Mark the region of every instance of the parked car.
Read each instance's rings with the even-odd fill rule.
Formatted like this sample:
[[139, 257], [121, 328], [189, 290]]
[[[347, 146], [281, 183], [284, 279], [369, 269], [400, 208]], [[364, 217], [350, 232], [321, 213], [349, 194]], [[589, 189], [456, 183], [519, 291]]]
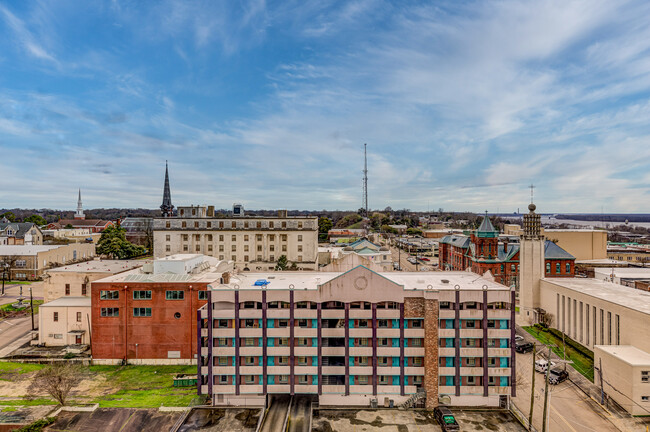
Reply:
[[533, 351], [534, 346], [533, 344], [529, 342], [522, 341], [520, 342], [515, 342], [515, 348], [516, 352], [523, 353], [527, 353]]
[[448, 408], [442, 407], [436, 407], [434, 410], [434, 416], [440, 425], [443, 432], [452, 431], [459, 431], [460, 429], [459, 425], [456, 420], [452, 412]]
[[430, 259], [426, 257], [420, 257], [419, 259], [422, 261], [426, 261], [426, 262], [430, 261]]
[[524, 341], [524, 337], [520, 335], [515, 335], [515, 341], [518, 342], [520, 341]]
[[568, 372], [564, 370], [559, 368], [554, 368], [556, 369], [551, 369], [549, 372], [548, 380], [549, 384], [556, 385], [568, 379], [570, 377], [569, 376]]
[[[535, 370], [538, 372], [545, 373], [548, 367], [549, 367], [548, 362], [546, 359], [540, 359], [535, 361]], [[550, 363], [550, 367], [552, 368], [557, 365], [556, 364], [555, 362], [551, 361]]]

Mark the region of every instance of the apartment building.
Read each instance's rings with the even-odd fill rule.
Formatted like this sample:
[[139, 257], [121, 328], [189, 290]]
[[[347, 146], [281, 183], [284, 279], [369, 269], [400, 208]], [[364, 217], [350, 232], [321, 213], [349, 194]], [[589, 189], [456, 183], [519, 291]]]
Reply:
[[412, 397], [422, 400], [428, 409], [439, 404], [497, 406], [515, 394], [514, 315], [515, 292], [507, 287], [467, 272], [405, 272], [377, 273], [360, 266], [344, 273], [308, 272], [284, 273], [249, 273], [235, 274], [223, 283], [212, 285], [208, 292], [208, 303], [198, 311], [199, 393], [210, 395], [214, 405], [263, 405], [266, 394], [317, 394], [321, 405], [348, 405], [367, 406], [373, 401], [391, 400], [397, 405]]
[[225, 273], [232, 270], [232, 265], [201, 255], [181, 254], [157, 259], [138, 268], [117, 274], [92, 282], [91, 289], [92, 312], [91, 316], [93, 361], [97, 363], [114, 364], [122, 362], [148, 364], [194, 364], [196, 356], [197, 309], [206, 303], [206, 291], [211, 284], [220, 283]]
[[290, 263], [295, 264], [294, 268], [301, 270], [316, 270], [318, 253], [318, 222], [316, 217], [289, 217], [284, 210], [275, 217], [240, 216], [229, 218], [216, 218], [212, 207], [198, 206], [178, 207], [178, 216], [154, 219], [153, 226], [154, 248], [154, 257], [158, 258], [178, 254], [202, 254], [214, 257], [222, 261], [233, 261], [237, 270], [258, 271], [274, 270], [280, 256], [285, 255]]
[[77, 243], [75, 244], [46, 246], [42, 245], [18, 245], [0, 246], [0, 261], [9, 264], [8, 278], [18, 280], [36, 280], [40, 278], [45, 270], [55, 265], [59, 265], [91, 259], [95, 256], [95, 244], [88, 244]]

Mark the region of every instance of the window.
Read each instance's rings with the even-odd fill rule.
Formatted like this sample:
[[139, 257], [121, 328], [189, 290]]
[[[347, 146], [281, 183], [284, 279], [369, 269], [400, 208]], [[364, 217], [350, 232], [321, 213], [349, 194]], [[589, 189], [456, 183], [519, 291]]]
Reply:
[[297, 322], [299, 327], [308, 327], [306, 319], [298, 319]]
[[[303, 224], [302, 222], [298, 222], [298, 229], [302, 229], [303, 228]], [[299, 236], [299, 240], [301, 240], [301, 236]]]
[[288, 325], [289, 321], [285, 319], [279, 319], [281, 320], [277, 320], [277, 323], [278, 327], [288, 327]]
[[304, 375], [299, 375], [298, 378], [298, 383], [301, 384], [308, 384], [308, 376]]
[[133, 308], [133, 316], [136, 317], [151, 317], [151, 308]]
[[356, 360], [359, 366], [368, 366], [369, 362], [368, 359], [368, 357], [357, 357], [357, 359]]
[[244, 383], [247, 384], [254, 384], [257, 377], [253, 375], [245, 375], [244, 378]]
[[171, 237], [168, 233], [166, 236], [166, 241], [169, 242]]
[[368, 320], [358, 320], [358, 327], [361, 328], [367, 328], [368, 326]]
[[412, 361], [414, 367], [419, 367], [423, 366], [423, 359], [420, 357], [414, 357]]
[[224, 384], [228, 382], [228, 376], [226, 375], [220, 375], [220, 383]]
[[244, 365], [249, 366], [251, 366], [255, 364], [255, 359], [254, 357], [250, 357], [246, 356], [248, 357], [244, 357]]
[[184, 298], [184, 291], [180, 290], [174, 290], [172, 291], [166, 291], [166, 300], [183, 300]]
[[188, 241], [188, 234], [183, 234], [182, 236], [182, 240], [184, 241]]
[[231, 238], [231, 239], [234, 243], [236, 240], [236, 235], [232, 235]]
[[228, 364], [228, 357], [220, 357], [218, 358], [219, 366], [227, 366]]
[[58, 322], [59, 317], [59, 313], [58, 312], [54, 312], [53, 315], [53, 320], [54, 322]]
[[464, 328], [475, 328], [476, 321], [471, 320], [467, 320], [466, 323], [466, 327]]
[[487, 323], [487, 328], [496, 328], [496, 321], [494, 320], [488, 320]]
[[76, 315], [76, 322], [81, 322], [82, 320], [82, 314], [81, 312], [77, 312]]
[[423, 320], [419, 320], [417, 319], [411, 321], [411, 328], [422, 328], [423, 324]]
[[278, 383], [282, 384], [286, 384], [289, 382], [289, 378], [288, 375], [278, 375], [277, 378]]
[[219, 245], [219, 252], [224, 252], [224, 245]]
[[650, 382], [650, 371], [641, 371], [641, 381], [645, 383], [646, 383]]
[[215, 323], [218, 324], [214, 327], [221, 328], [228, 328], [229, 326], [229, 320], [225, 319], [220, 319]]
[[245, 338], [244, 341], [244, 346], [255, 346], [257, 345], [256, 341], [257, 342], [255, 338]]
[[387, 376], [379, 376], [379, 384], [381, 385], [385, 385], [389, 384], [389, 380]]
[[302, 241], [302, 235], [298, 235], [298, 241]]
[[269, 249], [270, 251], [274, 251], [274, 245], [269, 245]]
[[389, 321], [384, 319], [378, 321], [378, 327], [381, 328], [388, 328], [389, 326]]
[[488, 360], [488, 366], [493, 367], [495, 367], [497, 364], [497, 358], [493, 357], [489, 357]]
[[302, 246], [303, 245], [298, 245], [297, 250], [298, 252], [302, 252], [303, 251]]
[[358, 346], [362, 346], [366, 347], [369, 346], [368, 339], [369, 338], [360, 338], [358, 339], [357, 340], [357, 344]]
[[53, 338], [56, 339], [62, 339], [63, 337], [63, 335], [61, 334], [53, 334]]
[[244, 245], [244, 251], [247, 252], [249, 251], [249, 245]]
[[378, 366], [387, 366], [389, 363], [389, 358], [387, 357], [378, 357]]
[[[209, 220], [207, 223], [207, 228], [211, 228], [212, 226], [212, 224]], [[211, 235], [209, 235], [209, 240], [212, 240]]]
[[474, 367], [476, 364], [476, 359], [474, 358], [467, 358], [466, 361], [466, 365], [469, 367]]
[[199, 291], [198, 294], [198, 300], [207, 300], [208, 298], [208, 292], [206, 291]]
[[421, 347], [422, 345], [422, 339], [410, 339], [409, 344], [408, 346], [413, 347]]
[[378, 338], [378, 346], [380, 346], [384, 347], [389, 346], [389, 343], [388, 338]]
[[208, 252], [212, 252], [213, 250], [213, 245], [211, 244], [210, 243], [207, 247]]
[[224, 338], [217, 338], [216, 341], [215, 345], [218, 346], [228, 346], [228, 339]]
[[101, 308], [100, 313], [101, 317], [118, 317], [119, 315], [119, 308]]
[[287, 247], [286, 245], [282, 245], [282, 251], [285, 252], [287, 251]]
[[170, 222], [168, 220], [166, 223], [166, 228], [170, 228], [171, 226]]
[[119, 291], [107, 291], [103, 290], [101, 291], [100, 292], [100, 300], [110, 300], [119, 299]]
[[171, 250], [170, 245], [166, 245], [165, 250], [166, 248], [166, 252], [170, 252]]
[[466, 379], [466, 383], [469, 385], [474, 385], [475, 381], [475, 377], [473, 376], [467, 376]]
[[244, 322], [244, 327], [247, 328], [257, 328], [257, 320], [253, 319], [245, 319]]
[[278, 338], [278, 346], [289, 346], [289, 339], [287, 338]]
[[368, 383], [368, 376], [364, 375], [360, 376], [358, 376], [358, 384], [361, 385], [367, 385]]
[[198, 253], [200, 250], [200, 245], [196, 245], [195, 248]]
[[546, 273], [550, 273], [551, 271], [551, 265], [550, 263], [546, 263]]
[[232, 245], [231, 247], [231, 251], [234, 252], [236, 252], [236, 245]]
[[307, 357], [302, 356], [298, 356], [300, 357], [297, 357], [297, 364], [300, 365], [307, 365]]
[[65, 295], [70, 295], [71, 290], [70, 285], [71, 284], [65, 284]]
[[183, 245], [183, 251], [187, 252], [188, 250], [188, 245]]
[[257, 245], [257, 251], [262, 251], [262, 245]]
[[306, 338], [298, 338], [297, 345], [300, 346], [308, 346], [308, 339]]
[[137, 290], [133, 291], [133, 299], [136, 300], [151, 300], [152, 298], [152, 291], [150, 290]]
[[282, 356], [278, 357], [277, 358], [277, 364], [282, 366], [283, 365], [288, 365], [289, 361], [288, 357], [284, 356], [285, 357]]
[[571, 266], [570, 262], [567, 262], [566, 265], [566, 272], [568, 275], [571, 271]]
[[556, 263], [556, 274], [560, 274], [561, 272], [561, 265], [560, 263]]
[[646, 402], [650, 401], [650, 396], [641, 396], [641, 401]]
[[[287, 241], [287, 236], [286, 234], [282, 234], [281, 236], [281, 240], [283, 241]], [[287, 226], [283, 226], [283, 228], [285, 227]], [[285, 224], [284, 222], [283, 225]]]
[[15, 262], [15, 266], [18, 267], [26, 267], [26, 260], [16, 260]]
[[87, 284], [83, 283], [81, 286], [81, 292], [82, 296], [86, 296], [87, 294]]
[[234, 228], [236, 228], [236, 221], [232, 221], [231, 223], [231, 227]]

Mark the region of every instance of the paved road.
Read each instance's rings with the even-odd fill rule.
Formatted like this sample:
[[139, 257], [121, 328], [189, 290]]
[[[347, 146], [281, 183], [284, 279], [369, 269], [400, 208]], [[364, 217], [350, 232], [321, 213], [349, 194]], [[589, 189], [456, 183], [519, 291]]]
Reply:
[[[612, 423], [607, 419], [608, 413], [602, 409], [571, 382], [567, 381], [555, 386], [549, 385], [550, 411], [550, 417], [547, 424], [549, 432], [584, 432], [616, 430]], [[518, 408], [527, 416], [529, 416], [532, 373], [532, 353], [524, 354], [517, 353], [516, 357], [517, 365], [517, 397], [512, 400]], [[533, 413], [533, 424], [541, 432], [544, 395], [544, 375], [536, 372], [535, 379], [535, 399]], [[570, 374], [578, 372], [570, 371]]]
[[310, 408], [312, 400], [310, 396], [294, 396], [294, 397], [289, 416], [289, 423], [288, 432], [310, 432], [309, 426], [310, 422]]
[[[416, 271], [416, 266], [407, 261], [409, 255], [407, 251], [402, 250], [400, 254], [399, 250], [395, 247], [391, 247], [391, 251], [392, 257], [393, 262], [400, 260], [400, 265], [403, 271]], [[422, 262], [418, 262], [417, 271], [424, 271], [422, 270], [430, 271], [435, 270], [430, 263], [426, 264], [422, 264]], [[435, 258], [429, 258], [433, 260]]]
[[[0, 321], [0, 358], [5, 356], [22, 344], [30, 340], [29, 336], [28, 336], [31, 330], [31, 316], [29, 316]], [[37, 327], [38, 325], [38, 315], [34, 315], [34, 321]]]
[[29, 285], [5, 285], [5, 295], [0, 297], [0, 305], [17, 302], [20, 292], [20, 287], [22, 287], [22, 291], [23, 297], [27, 300], [29, 300], [30, 290], [30, 286], [32, 289], [32, 295], [35, 300], [43, 300], [43, 286], [42, 282], [35, 282]]
[[268, 412], [260, 430], [260, 432], [280, 432], [288, 411], [289, 405], [291, 398], [289, 395], [274, 395]]

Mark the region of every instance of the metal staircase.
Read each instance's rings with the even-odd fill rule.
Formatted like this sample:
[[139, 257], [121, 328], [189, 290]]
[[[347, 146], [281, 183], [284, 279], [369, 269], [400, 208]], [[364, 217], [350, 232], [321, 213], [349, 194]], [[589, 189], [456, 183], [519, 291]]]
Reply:
[[404, 402], [398, 407], [401, 409], [406, 409], [411, 408], [419, 401], [424, 398], [426, 398], [426, 391], [422, 391], [412, 395]]

